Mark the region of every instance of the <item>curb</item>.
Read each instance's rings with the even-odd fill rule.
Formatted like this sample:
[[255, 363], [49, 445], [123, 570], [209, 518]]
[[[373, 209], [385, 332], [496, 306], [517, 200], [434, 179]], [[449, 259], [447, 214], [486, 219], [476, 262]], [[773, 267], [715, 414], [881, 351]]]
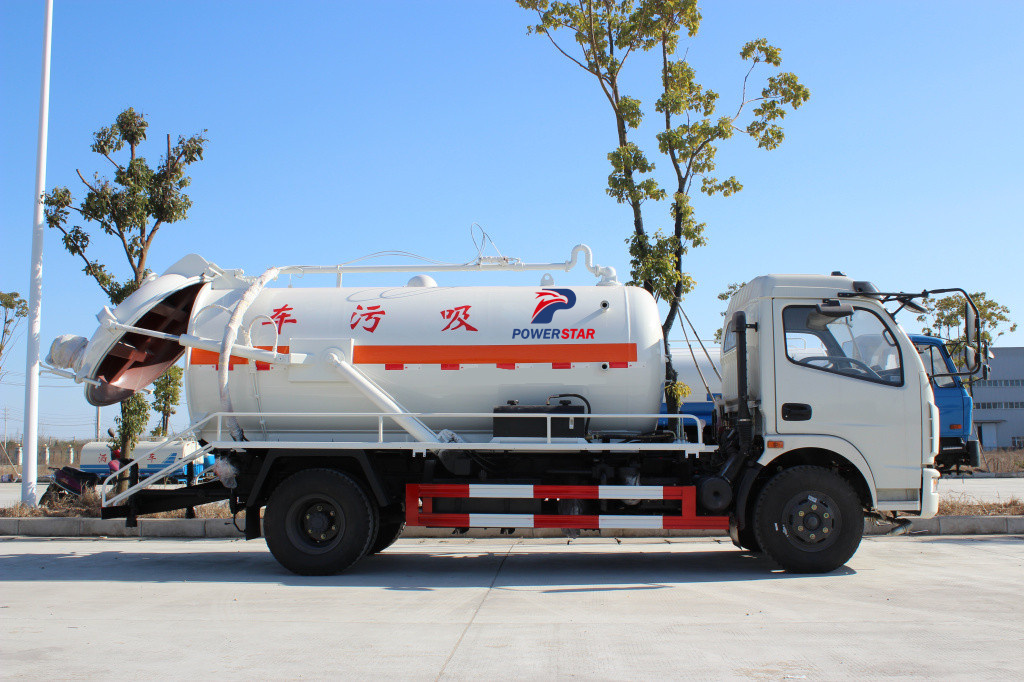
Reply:
[[[243, 534], [236, 529], [231, 519], [139, 519], [138, 528], [127, 528], [122, 519], [107, 519], [72, 517], [36, 517], [32, 518], [0, 518], [0, 536], [45, 537], [134, 537], [157, 538], [242, 538]], [[1011, 535], [1024, 534], [1024, 516], [940, 516], [930, 519], [912, 520], [909, 533], [928, 535]], [[564, 536], [560, 529], [516, 529], [510, 534], [503, 534], [500, 529], [471, 529], [465, 533], [456, 534], [449, 529], [410, 527], [403, 532], [402, 538], [491, 538], [506, 537], [529, 538], [560, 538]], [[611, 530], [581, 531], [581, 537], [726, 537], [728, 532], [712, 530]], [[885, 535], [894, 525], [879, 525], [868, 519], [865, 523], [864, 534], [868, 536]]]

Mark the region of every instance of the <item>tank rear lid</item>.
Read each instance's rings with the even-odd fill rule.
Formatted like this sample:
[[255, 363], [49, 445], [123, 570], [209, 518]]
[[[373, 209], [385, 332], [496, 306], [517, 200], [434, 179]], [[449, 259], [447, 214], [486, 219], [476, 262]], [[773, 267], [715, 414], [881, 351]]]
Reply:
[[113, 310], [105, 307], [97, 317], [102, 323], [85, 349], [78, 377], [96, 380], [100, 385], [87, 384], [85, 393], [87, 401], [92, 405], [103, 406], [121, 402], [152, 383], [182, 356], [185, 348], [174, 341], [161, 339], [134, 332], [125, 332], [103, 323], [109, 321], [174, 335], [187, 333], [196, 298], [218, 269], [193, 253], [180, 260], [160, 276], [151, 275], [141, 287]]

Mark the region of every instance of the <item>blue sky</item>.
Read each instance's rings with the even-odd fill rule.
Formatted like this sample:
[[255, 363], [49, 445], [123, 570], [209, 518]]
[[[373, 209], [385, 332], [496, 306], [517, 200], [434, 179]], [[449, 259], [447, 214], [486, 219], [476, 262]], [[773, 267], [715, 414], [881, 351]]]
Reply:
[[[531, 261], [562, 261], [576, 242], [591, 244], [599, 262], [629, 273], [625, 240], [631, 214], [603, 193], [615, 136], [612, 115], [593, 78], [556, 53], [545, 40], [525, 34], [530, 16], [510, 1], [328, 3], [80, 2], [55, 1], [47, 187], [66, 185], [81, 197], [75, 170], [107, 172], [105, 160], [88, 151], [92, 133], [130, 105], [145, 113], [151, 128], [146, 157], [157, 162], [164, 137], [208, 129], [207, 159], [193, 167], [190, 218], [159, 233], [150, 262], [158, 272], [188, 252], [254, 274], [273, 264], [341, 262], [378, 250], [401, 249], [460, 263], [474, 255], [468, 227], [482, 224], [505, 254]], [[783, 49], [783, 69], [794, 71], [811, 90], [811, 101], [786, 119], [786, 142], [775, 152], [758, 151], [748, 138], [735, 138], [719, 150], [719, 174], [738, 176], [745, 189], [731, 198], [695, 198], [698, 217], [708, 224], [709, 246], [693, 251], [685, 265], [699, 283], [685, 307], [705, 337], [720, 323], [718, 293], [731, 283], [769, 272], [843, 272], [893, 290], [955, 286], [984, 291], [1022, 316], [1020, 191], [1024, 142], [1016, 120], [1024, 109], [1019, 70], [1019, 31], [1024, 22], [1024, 3], [736, 2], [705, 3], [701, 34], [686, 44], [700, 80], [721, 94], [721, 112], [735, 108], [745, 67], [736, 54], [745, 41], [762, 36]], [[0, 2], [0, 227], [0, 290], [27, 292], [43, 16], [42, 1]], [[50, 232], [45, 247], [42, 349], [59, 333], [92, 334], [103, 296]], [[42, 432], [58, 436], [91, 433], [92, 414], [79, 388], [46, 377], [41, 395]], [[24, 334], [0, 378], [0, 419], [6, 406], [15, 433], [23, 410]], [[624, 89], [651, 107], [658, 83], [653, 63], [640, 58], [624, 71]], [[649, 227], [667, 226], [667, 206], [650, 205], [645, 215]], [[635, 137], [659, 163], [651, 129], [644, 126]], [[1024, 345], [1024, 329], [1000, 338], [999, 345]], [[567, 285], [591, 282], [581, 271], [556, 280]], [[97, 250], [109, 263], [124, 258], [110, 246]], [[443, 283], [487, 283], [453, 276]], [[533, 285], [535, 274], [510, 281]]]

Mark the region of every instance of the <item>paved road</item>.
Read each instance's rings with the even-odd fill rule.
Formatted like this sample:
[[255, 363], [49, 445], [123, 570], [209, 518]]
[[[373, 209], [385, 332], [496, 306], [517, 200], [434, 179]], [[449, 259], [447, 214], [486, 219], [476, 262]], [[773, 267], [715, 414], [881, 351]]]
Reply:
[[939, 484], [940, 495], [944, 497], [954, 497], [987, 502], [1007, 501], [1013, 498], [1024, 501], [1024, 478], [997, 478], [959, 479], [941, 478]]
[[[22, 483], [0, 483], [0, 507], [5, 506], [12, 506], [21, 501], [22, 495]], [[37, 502], [46, 489], [49, 483], [40, 482], [37, 485]]]
[[82, 678], [311, 678], [428, 680], [669, 679], [832, 679], [900, 677], [1012, 679], [1020, 676], [1019, 642], [1024, 641], [1024, 623], [1019, 609], [1024, 537], [867, 538], [849, 565], [825, 576], [794, 576], [772, 571], [770, 564], [713, 539], [647, 540], [516, 540], [405, 540], [340, 576], [312, 578], [289, 575], [274, 562], [261, 541], [87, 539], [69, 540], [11, 539], [0, 542], [0, 677], [25, 679]]

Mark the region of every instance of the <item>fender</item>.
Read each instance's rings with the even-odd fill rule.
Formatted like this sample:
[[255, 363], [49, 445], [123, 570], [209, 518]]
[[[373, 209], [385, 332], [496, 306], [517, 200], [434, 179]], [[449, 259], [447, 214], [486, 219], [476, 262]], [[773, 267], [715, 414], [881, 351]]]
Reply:
[[858, 449], [845, 439], [833, 436], [820, 435], [766, 434], [764, 440], [781, 440], [785, 444], [785, 448], [775, 449], [766, 449], [762, 455], [757, 461], [758, 465], [765, 466], [779, 457], [791, 451], [809, 448], [813, 448], [831, 451], [849, 461], [861, 474], [867, 483], [871, 499], [871, 506], [876, 507], [878, 503], [876, 486], [874, 477], [868, 462]]

